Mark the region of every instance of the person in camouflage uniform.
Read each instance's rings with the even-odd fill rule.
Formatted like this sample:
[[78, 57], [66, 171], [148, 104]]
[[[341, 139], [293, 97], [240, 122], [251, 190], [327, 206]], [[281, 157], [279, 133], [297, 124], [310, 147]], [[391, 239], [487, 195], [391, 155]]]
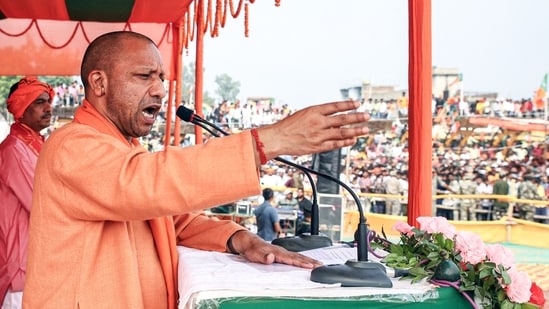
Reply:
[[511, 173], [509, 177], [508, 176], [509, 191], [509, 195], [511, 199], [510, 204], [507, 215], [510, 219], [511, 218], [515, 217], [515, 213], [516, 206], [516, 200], [518, 197], [518, 188], [521, 182], [517, 173]]
[[[469, 198], [465, 198], [461, 200], [460, 207], [460, 217], [459, 215], [460, 220], [467, 220], [476, 221], [476, 216], [471, 215], [471, 209], [476, 207], [476, 203], [475, 199]], [[467, 172], [463, 177], [463, 179], [459, 182], [460, 188], [460, 194], [467, 195], [473, 195], [476, 191], [477, 185], [474, 180], [473, 182], [474, 176], [471, 172]]]
[[[524, 200], [537, 200], [541, 198], [538, 195], [536, 185], [532, 182], [533, 179], [531, 175], [526, 175], [523, 177], [524, 181], [518, 186], [518, 198]], [[519, 201], [516, 206], [519, 214], [519, 218], [531, 221], [533, 221], [533, 218], [535, 210], [535, 205], [527, 203], [522, 203]]]
[[[493, 186], [493, 195], [503, 195], [508, 196], [510, 187], [507, 178], [507, 174], [503, 173], [499, 173], [500, 177], [495, 182]], [[508, 213], [509, 204], [508, 199], [504, 198], [496, 198], [494, 201], [494, 219], [499, 219]]]

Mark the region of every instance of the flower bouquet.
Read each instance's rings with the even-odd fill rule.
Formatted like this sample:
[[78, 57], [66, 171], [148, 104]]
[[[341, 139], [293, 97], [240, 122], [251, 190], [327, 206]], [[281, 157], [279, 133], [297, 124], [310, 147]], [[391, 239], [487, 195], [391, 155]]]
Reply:
[[529, 277], [527, 273], [518, 270], [514, 262], [513, 252], [500, 244], [485, 245], [479, 235], [466, 231], [456, 232], [455, 227], [442, 217], [420, 217], [416, 219], [420, 225], [419, 229], [411, 226], [404, 222], [397, 222], [393, 228], [400, 233], [400, 241], [396, 244], [389, 241], [384, 232], [382, 237], [373, 237], [371, 246], [380, 247], [390, 253], [381, 260], [389, 267], [408, 270], [408, 274], [401, 279], [411, 279], [413, 283], [425, 279], [439, 286], [454, 287], [471, 303], [474, 308], [509, 308], [522, 309], [543, 307], [545, 300], [543, 292]]

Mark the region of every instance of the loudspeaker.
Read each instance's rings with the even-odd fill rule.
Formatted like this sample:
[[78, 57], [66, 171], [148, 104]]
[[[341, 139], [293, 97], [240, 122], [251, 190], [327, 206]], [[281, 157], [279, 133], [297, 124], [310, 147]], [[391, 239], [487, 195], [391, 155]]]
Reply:
[[[319, 153], [314, 154], [312, 160], [312, 169], [318, 172], [329, 175], [335, 178], [339, 179], [340, 170], [341, 162], [341, 149], [333, 149], [335, 150]], [[338, 194], [340, 192], [338, 184], [324, 177], [319, 176], [317, 180], [317, 190], [319, 193]]]

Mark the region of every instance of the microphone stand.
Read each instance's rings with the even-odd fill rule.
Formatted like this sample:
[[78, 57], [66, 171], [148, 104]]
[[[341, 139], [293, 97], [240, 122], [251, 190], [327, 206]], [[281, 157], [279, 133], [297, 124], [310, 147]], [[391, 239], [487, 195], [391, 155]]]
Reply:
[[[295, 166], [290, 162], [292, 166], [304, 171], [323, 177], [335, 182], [346, 190], [352, 197], [359, 211], [359, 221], [356, 234], [357, 250], [357, 259], [350, 259], [344, 264], [338, 264], [324, 265], [316, 268], [311, 271], [311, 281], [330, 284], [339, 283], [344, 287], [376, 287], [391, 288], [393, 285], [386, 272], [385, 266], [380, 263], [368, 261], [367, 231], [368, 230], [362, 205], [358, 196], [348, 185], [338, 179], [330, 175], [321, 173], [300, 165]], [[191, 110], [181, 105], [177, 110], [176, 114], [183, 120], [201, 126], [205, 124], [213, 127], [224, 134], [229, 135], [221, 129], [198, 116]], [[278, 157], [274, 159], [282, 159]]]
[[385, 266], [381, 263], [368, 261], [368, 237], [367, 239], [368, 229], [362, 205], [358, 196], [348, 185], [336, 178], [330, 175], [316, 172], [317, 175], [328, 179], [335, 182], [346, 190], [352, 197], [359, 211], [359, 221], [356, 234], [357, 250], [357, 259], [350, 259], [344, 264], [338, 264], [324, 265], [316, 268], [311, 271], [311, 281], [330, 284], [339, 283], [344, 287], [374, 287], [391, 288], [393, 285], [387, 274]]
[[[311, 221], [311, 230], [310, 234], [305, 234], [274, 239], [271, 243], [282, 247], [290, 251], [296, 252], [332, 246], [332, 240], [326, 236], [319, 235], [319, 210], [316, 187], [309, 169], [277, 156], [275, 160], [303, 171], [311, 184], [312, 194]], [[204, 119], [197, 115], [191, 110], [181, 105], [176, 111], [176, 115], [186, 122], [190, 122], [201, 127], [214, 136], [219, 137], [218, 131], [219, 132], [226, 136], [230, 134], [216, 125]], [[211, 128], [215, 129], [217, 132], [214, 132]]]
[[290, 251], [296, 252], [332, 246], [332, 240], [326, 236], [319, 235], [319, 208], [318, 204], [316, 186], [308, 169], [292, 162], [276, 156], [275, 160], [294, 167], [304, 172], [308, 179], [311, 185], [312, 193], [311, 222], [311, 230], [310, 234], [303, 234], [296, 236], [292, 236], [274, 239], [271, 243], [285, 248]]

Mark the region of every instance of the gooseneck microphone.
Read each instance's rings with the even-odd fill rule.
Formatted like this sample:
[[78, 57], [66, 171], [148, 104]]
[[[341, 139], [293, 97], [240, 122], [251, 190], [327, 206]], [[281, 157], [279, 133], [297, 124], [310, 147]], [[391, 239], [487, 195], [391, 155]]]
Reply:
[[[359, 213], [359, 222], [355, 236], [357, 251], [357, 259], [350, 259], [344, 264], [340, 264], [324, 265], [316, 268], [311, 271], [311, 281], [330, 284], [339, 283], [344, 287], [376, 287], [391, 288], [393, 285], [387, 274], [385, 267], [380, 263], [368, 261], [368, 230], [362, 205], [358, 196], [348, 185], [336, 178], [293, 163], [278, 157], [274, 159], [295, 167], [303, 171], [309, 178], [314, 189], [314, 184], [309, 172], [333, 181], [345, 189], [352, 197], [357, 206]], [[176, 112], [177, 116], [183, 120], [200, 126], [207, 125], [212, 127], [225, 135], [229, 135], [214, 124], [207, 121], [198, 116], [191, 110], [181, 105]], [[318, 227], [318, 205], [316, 205], [316, 196], [314, 196], [313, 210], [316, 206], [316, 223]], [[328, 245], [316, 247], [317, 248], [328, 246], [332, 244], [331, 239]]]
[[[330, 238], [325, 236], [319, 235], [319, 211], [316, 186], [310, 172], [304, 167], [282, 158], [278, 157], [275, 160], [303, 171], [305, 176], [307, 177], [311, 185], [312, 192], [311, 223], [311, 230], [310, 234], [304, 234], [296, 236], [284, 237], [275, 239], [271, 243], [282, 247], [290, 251], [296, 252], [331, 246], [332, 242]], [[216, 125], [202, 118], [191, 110], [182, 105], [176, 110], [176, 115], [184, 121], [192, 123], [205, 129], [214, 136], [218, 137], [221, 135], [219, 134], [228, 135], [230, 134]], [[211, 128], [215, 129], [216, 131], [212, 130]]]
[[357, 252], [357, 259], [350, 259], [344, 264], [338, 264], [324, 265], [316, 268], [311, 271], [311, 281], [330, 284], [339, 283], [344, 287], [372, 287], [391, 288], [393, 285], [387, 274], [385, 266], [377, 262], [368, 261], [368, 230], [362, 204], [356, 192], [339, 179], [327, 174], [315, 172], [319, 176], [326, 178], [336, 183], [345, 189], [352, 197], [359, 211], [359, 221], [355, 237]]

